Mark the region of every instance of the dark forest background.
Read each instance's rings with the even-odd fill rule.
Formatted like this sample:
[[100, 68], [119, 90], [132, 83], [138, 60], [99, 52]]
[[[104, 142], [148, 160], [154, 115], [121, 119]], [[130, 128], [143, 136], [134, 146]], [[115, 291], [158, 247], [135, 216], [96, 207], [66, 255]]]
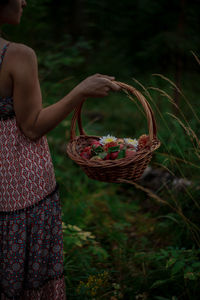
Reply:
[[[59, 60], [59, 54], [64, 55], [64, 65], [73, 67], [72, 71], [67, 68], [66, 73], [74, 72], [74, 67], [83, 70], [91, 71], [95, 69], [107, 73], [114, 72], [117, 77], [129, 77], [146, 73], [166, 73], [171, 72], [176, 82], [180, 84], [182, 72], [193, 72], [199, 69], [192, 58], [191, 51], [198, 54], [200, 41], [199, 33], [200, 25], [199, 15], [200, 5], [199, 0], [178, 0], [170, 1], [162, 0], [158, 1], [141, 0], [135, 1], [127, 0], [121, 1], [71, 0], [67, 1], [61, 0], [30, 0], [26, 8], [21, 25], [17, 27], [14, 32], [15, 39], [30, 44], [38, 53], [42, 50], [50, 54], [56, 53]], [[13, 27], [11, 31], [13, 36]]]
[[[66, 289], [67, 299], [94, 300], [106, 299], [113, 300], [123, 299], [150, 300], [198, 300], [200, 281], [200, 217], [200, 187], [199, 183], [200, 161], [200, 75], [200, 0], [158, 0], [125, 0], [121, 1], [107, 0], [28, 0], [28, 5], [24, 12], [21, 24], [15, 27], [3, 26], [4, 35], [8, 39], [27, 44], [35, 50], [38, 57], [39, 72], [44, 106], [54, 103], [66, 94], [81, 80], [94, 73], [113, 75], [119, 80], [130, 84], [138, 89], [147, 97], [156, 117], [158, 132], [158, 137], [161, 141], [161, 146], [155, 153], [145, 176], [137, 183], [111, 184], [91, 180], [66, 156], [66, 145], [70, 137], [71, 115], [47, 136], [49, 142], [62, 201]], [[132, 102], [122, 93], [111, 93], [109, 97], [102, 99], [87, 99], [83, 112], [83, 123], [87, 133], [98, 135], [113, 134], [119, 137], [137, 137], [148, 132], [145, 117], [137, 104]]]

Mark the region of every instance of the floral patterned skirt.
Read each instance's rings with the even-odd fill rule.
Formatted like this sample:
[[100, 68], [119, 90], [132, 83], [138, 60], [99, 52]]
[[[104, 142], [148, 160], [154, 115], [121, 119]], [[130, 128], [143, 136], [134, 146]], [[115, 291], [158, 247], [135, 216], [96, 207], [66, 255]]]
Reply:
[[52, 194], [31, 207], [13, 212], [0, 212], [0, 299], [3, 300], [11, 299], [16, 300], [46, 300], [65, 300], [65, 286], [63, 272], [63, 243], [62, 232], [61, 209], [58, 190], [56, 189]]

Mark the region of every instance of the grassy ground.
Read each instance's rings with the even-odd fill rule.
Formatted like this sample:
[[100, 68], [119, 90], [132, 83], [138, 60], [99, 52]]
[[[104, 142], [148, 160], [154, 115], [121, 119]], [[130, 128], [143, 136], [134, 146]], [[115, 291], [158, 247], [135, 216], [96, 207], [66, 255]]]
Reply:
[[[173, 104], [174, 86], [161, 76], [143, 75], [139, 80], [145, 88], [129, 77], [126, 81], [142, 91], [147, 97], [155, 113], [158, 127], [158, 136], [161, 141], [162, 145], [155, 154], [151, 163], [152, 168], [161, 168], [168, 171], [175, 176], [190, 180], [193, 184], [180, 190], [168, 185], [164, 185], [153, 191], [139, 185], [127, 184], [112, 184], [95, 181], [88, 178], [79, 167], [66, 156], [66, 145], [70, 137], [70, 116], [48, 135], [49, 142], [62, 201], [63, 211], [63, 223], [65, 262], [65, 274], [68, 299], [112, 299], [134, 299], [138, 300], [153, 299], [158, 300], [197, 299], [200, 275], [199, 248], [200, 243], [199, 212], [199, 140], [199, 125], [200, 113], [198, 104], [199, 87], [197, 74], [190, 74], [190, 78], [185, 77], [183, 81], [183, 95], [179, 97], [178, 108]], [[146, 118], [138, 104], [130, 101], [124, 93], [117, 93], [103, 99], [90, 99], [86, 101], [82, 114], [84, 127], [88, 134], [100, 135], [113, 134], [119, 137], [138, 137], [142, 134], [148, 132]], [[45, 72], [41, 73], [43, 94], [45, 106], [59, 99], [79, 81], [79, 75], [65, 78], [52, 84], [51, 71], [49, 76], [44, 76]]]

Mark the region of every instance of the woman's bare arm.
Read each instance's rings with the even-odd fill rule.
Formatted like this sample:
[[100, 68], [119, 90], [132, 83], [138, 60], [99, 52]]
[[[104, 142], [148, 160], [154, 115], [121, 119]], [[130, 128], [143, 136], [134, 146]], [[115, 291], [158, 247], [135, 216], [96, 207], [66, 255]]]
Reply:
[[45, 108], [42, 107], [42, 99], [38, 75], [37, 59], [33, 50], [27, 46], [21, 45], [16, 45], [14, 49], [10, 50], [9, 57], [10, 72], [13, 80], [13, 90], [14, 108], [18, 125], [26, 136], [34, 140], [44, 135], [57, 126], [84, 98], [91, 97], [105, 97], [111, 89], [115, 91], [120, 89], [117, 85], [113, 83], [114, 77], [96, 74], [87, 78], [78, 85], [69, 93], [58, 102]]

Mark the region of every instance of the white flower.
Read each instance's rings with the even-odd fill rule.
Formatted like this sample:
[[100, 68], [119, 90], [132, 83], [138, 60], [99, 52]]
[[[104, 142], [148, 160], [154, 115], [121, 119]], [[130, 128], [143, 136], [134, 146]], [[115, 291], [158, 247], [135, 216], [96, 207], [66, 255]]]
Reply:
[[138, 147], [138, 143], [137, 139], [125, 138], [124, 139], [125, 143], [133, 146], [136, 148]]
[[102, 136], [104, 137], [100, 138], [99, 142], [103, 145], [104, 145], [111, 142], [115, 142], [117, 139], [117, 138], [108, 134], [107, 136]]

